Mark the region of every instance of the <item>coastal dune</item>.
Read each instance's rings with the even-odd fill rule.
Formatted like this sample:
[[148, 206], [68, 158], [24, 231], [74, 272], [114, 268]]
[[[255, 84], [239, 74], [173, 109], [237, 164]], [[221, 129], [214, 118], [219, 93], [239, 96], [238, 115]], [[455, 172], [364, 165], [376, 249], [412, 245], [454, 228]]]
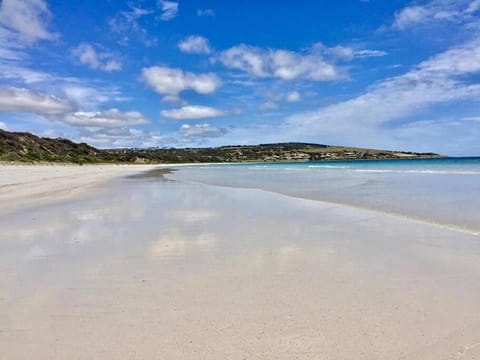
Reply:
[[[0, 354], [7, 359], [179, 359], [420, 359], [424, 360], [475, 359], [480, 356], [480, 269], [478, 236], [421, 222], [347, 206], [295, 198], [256, 189], [230, 188], [178, 181], [160, 181], [156, 178], [127, 176], [151, 167], [17, 167], [1, 173], [3, 188], [2, 209], [9, 208], [0, 218]], [[49, 201], [51, 194], [69, 194], [85, 182], [91, 185], [87, 191]], [[24, 192], [32, 186], [41, 202], [29, 206]], [[3, 199], [12, 204], [18, 199], [22, 207], [7, 206]]]

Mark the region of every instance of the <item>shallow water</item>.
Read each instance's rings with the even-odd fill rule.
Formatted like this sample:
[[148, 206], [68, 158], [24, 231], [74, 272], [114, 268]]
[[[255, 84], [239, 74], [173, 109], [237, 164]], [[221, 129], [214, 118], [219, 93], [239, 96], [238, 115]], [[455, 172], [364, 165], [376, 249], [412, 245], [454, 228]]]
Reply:
[[154, 359], [158, 358], [177, 359], [319, 359], [447, 359], [478, 355], [480, 336], [480, 243], [477, 236], [363, 210], [284, 196], [254, 189], [238, 189], [160, 180], [148, 177], [115, 181], [101, 192], [86, 197], [19, 211], [0, 218], [0, 354], [7, 359]]
[[223, 186], [263, 189], [298, 197], [344, 204], [391, 213], [462, 229], [476, 233], [480, 233], [480, 158], [456, 158], [450, 159], [360, 161], [301, 163], [290, 163], [217, 165], [183, 168], [168, 177], [183, 181], [198, 182]]

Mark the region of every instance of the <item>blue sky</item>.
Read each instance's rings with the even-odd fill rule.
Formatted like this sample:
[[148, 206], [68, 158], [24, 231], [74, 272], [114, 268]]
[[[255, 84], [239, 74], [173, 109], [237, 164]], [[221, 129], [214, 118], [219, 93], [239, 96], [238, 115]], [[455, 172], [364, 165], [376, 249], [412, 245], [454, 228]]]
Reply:
[[0, 8], [0, 127], [12, 131], [29, 131], [42, 136], [64, 137], [102, 147], [176, 147], [299, 141], [412, 151], [432, 151], [452, 155], [480, 155], [480, 0], [383, 1], [379, 0], [320, 1], [227, 1], [189, 0], [169, 1], [147, 0], [121, 1], [1, 0]]

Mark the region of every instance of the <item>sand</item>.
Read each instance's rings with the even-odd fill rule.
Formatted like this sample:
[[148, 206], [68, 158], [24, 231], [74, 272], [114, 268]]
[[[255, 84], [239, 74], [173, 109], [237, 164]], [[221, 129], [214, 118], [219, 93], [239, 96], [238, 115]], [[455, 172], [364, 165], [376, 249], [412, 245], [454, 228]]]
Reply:
[[[480, 359], [480, 244], [477, 236], [356, 208], [299, 199], [252, 189], [234, 189], [175, 182], [159, 182], [155, 179], [119, 179], [144, 168], [60, 168], [31, 167], [27, 169], [16, 167], [0, 174], [2, 184], [16, 190], [9, 193], [3, 187], [2, 196], [9, 199], [9, 211], [0, 217], [0, 359], [383, 359]], [[68, 193], [85, 182], [92, 186], [89, 191], [48, 199], [62, 188]], [[33, 184], [42, 201], [29, 206], [24, 193]], [[21, 200], [22, 207], [16, 207], [16, 197]], [[27, 184], [25, 174], [32, 174]]]
[[158, 165], [64, 165], [22, 165], [18, 164], [12, 165], [0, 164], [0, 211], [11, 211], [23, 206], [29, 206], [75, 196], [99, 187], [106, 182], [116, 177], [133, 174], [158, 167]]

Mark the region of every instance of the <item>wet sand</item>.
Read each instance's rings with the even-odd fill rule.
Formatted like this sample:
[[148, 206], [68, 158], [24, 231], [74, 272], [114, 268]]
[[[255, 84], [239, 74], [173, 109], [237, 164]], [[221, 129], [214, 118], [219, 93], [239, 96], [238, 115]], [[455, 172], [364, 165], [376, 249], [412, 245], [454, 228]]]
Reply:
[[0, 359], [379, 359], [480, 359], [480, 240], [477, 236], [356, 208], [294, 198], [252, 189], [235, 189], [158, 180], [154, 178], [114, 178], [105, 186], [76, 196], [22, 206], [0, 216]]

